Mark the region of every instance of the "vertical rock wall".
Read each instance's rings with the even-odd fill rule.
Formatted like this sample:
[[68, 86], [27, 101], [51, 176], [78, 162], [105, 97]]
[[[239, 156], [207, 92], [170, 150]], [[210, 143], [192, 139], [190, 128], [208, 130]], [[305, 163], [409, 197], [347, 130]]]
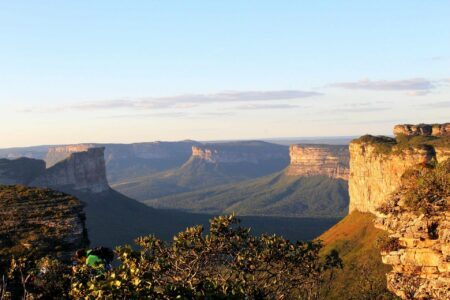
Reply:
[[315, 145], [292, 145], [290, 148], [290, 164], [286, 171], [286, 175], [291, 176], [304, 176], [325, 175], [332, 178], [340, 178], [348, 181], [349, 173], [349, 155], [348, 146]]

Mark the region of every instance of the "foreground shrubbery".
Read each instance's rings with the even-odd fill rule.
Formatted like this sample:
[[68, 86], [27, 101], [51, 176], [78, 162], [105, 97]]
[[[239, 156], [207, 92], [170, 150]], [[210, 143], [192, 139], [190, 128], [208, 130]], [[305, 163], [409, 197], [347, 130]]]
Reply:
[[8, 273], [7, 289], [16, 293], [20, 297], [25, 296], [31, 299], [67, 298], [82, 299], [256, 299], [321, 299], [327, 291], [328, 282], [333, 279], [335, 269], [343, 267], [337, 252], [333, 251], [323, 259], [318, 256], [322, 246], [320, 242], [298, 242], [294, 244], [278, 236], [252, 236], [249, 229], [240, 227], [239, 222], [234, 216], [216, 218], [212, 220], [209, 233], [205, 235], [201, 226], [191, 227], [175, 236], [172, 243], [165, 243], [152, 236], [137, 238], [138, 250], [133, 249], [129, 246], [120, 247], [116, 250], [120, 265], [108, 273], [82, 266], [71, 267], [54, 260], [46, 259], [35, 264], [23, 261], [14, 261]]
[[428, 216], [448, 209], [450, 194], [450, 159], [445, 160], [447, 161], [430, 165], [422, 165], [411, 169], [404, 173], [400, 186], [396, 192], [391, 195], [387, 202], [378, 209], [382, 214], [395, 214], [400, 212], [399, 209], [407, 210], [418, 213], [422, 213]]

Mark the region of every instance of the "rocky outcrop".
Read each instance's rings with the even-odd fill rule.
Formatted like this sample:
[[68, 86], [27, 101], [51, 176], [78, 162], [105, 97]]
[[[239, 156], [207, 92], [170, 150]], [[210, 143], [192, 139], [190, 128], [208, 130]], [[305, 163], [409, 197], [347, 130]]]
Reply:
[[183, 156], [187, 159], [191, 153], [191, 147], [200, 143], [192, 141], [170, 142], [163, 142], [158, 141], [154, 142], [125, 144], [94, 144], [90, 143], [84, 144], [65, 145], [59, 146], [49, 147], [45, 160], [48, 168], [59, 162], [69, 157], [73, 153], [86, 151], [91, 148], [105, 147], [105, 160], [107, 164], [113, 161], [142, 159], [145, 160], [161, 160]]
[[[386, 198], [399, 187], [401, 177], [406, 170], [416, 165], [429, 163], [435, 160], [439, 162], [443, 161], [450, 157], [450, 150], [448, 146], [439, 139], [435, 139], [418, 144], [411, 144], [407, 141], [398, 144], [394, 138], [365, 136], [357, 140], [352, 141], [349, 147], [350, 153], [350, 171], [349, 182], [350, 204], [350, 212], [355, 210], [377, 214], [376, 209], [385, 202]], [[448, 137], [443, 137], [440, 139], [448, 139]]]
[[16, 184], [27, 185], [35, 178], [45, 172], [45, 162], [41, 160], [34, 159], [22, 157], [24, 158], [20, 158], [11, 160], [7, 159], [0, 159], [0, 183], [7, 185], [12, 185]]
[[415, 211], [402, 200], [392, 202], [393, 196], [398, 194], [400, 186], [410, 192], [412, 186], [417, 186], [416, 182], [408, 188], [403, 186], [404, 175], [406, 171], [418, 166], [429, 165], [450, 159], [450, 146], [448, 133], [449, 123], [429, 125], [398, 125], [393, 129], [397, 139], [383, 137], [365, 136], [353, 141], [350, 145], [350, 174], [349, 181], [350, 203], [350, 212], [355, 211], [368, 212], [377, 215], [376, 227], [386, 230], [390, 234], [391, 242], [390, 246], [382, 252], [383, 263], [392, 265], [393, 269], [387, 276], [388, 288], [403, 299], [450, 299], [450, 212], [445, 209], [432, 214]]
[[66, 159], [73, 153], [80, 152], [84, 152], [91, 148], [93, 148], [96, 146], [93, 144], [77, 144], [75, 145], [70, 145], [58, 146], [50, 147], [46, 155], [45, 160], [47, 168], [51, 167], [57, 163]]
[[[382, 252], [382, 259], [385, 264], [392, 265], [393, 269], [387, 276], [388, 288], [403, 299], [450, 299], [450, 212], [447, 211], [431, 216], [420, 215], [409, 212], [401, 212], [397, 214], [384, 215], [376, 220], [376, 227], [386, 230], [390, 233], [391, 238], [398, 239], [399, 246], [391, 251]], [[431, 235], [429, 231], [433, 231]]]
[[408, 124], [396, 125], [394, 128], [394, 135], [397, 136], [403, 135], [406, 136], [433, 136], [437, 137], [444, 136], [450, 136], [450, 123], [445, 123], [443, 124], [422, 124], [414, 125]]
[[31, 185], [43, 187], [49, 187], [61, 189], [85, 190], [96, 193], [107, 191], [109, 187], [106, 177], [106, 171], [104, 157], [104, 148], [88, 148], [87, 151], [72, 153], [68, 158], [47, 169], [45, 173], [34, 180]]
[[324, 175], [333, 178], [340, 178], [348, 181], [349, 173], [349, 155], [348, 146], [322, 145], [292, 145], [290, 148], [290, 164], [286, 171], [286, 175], [291, 176], [305, 176]]
[[288, 151], [287, 147], [268, 143], [254, 141], [256, 142], [240, 142], [220, 143], [192, 146], [192, 157], [202, 160], [209, 163], [243, 163], [241, 162], [257, 164], [265, 161], [274, 160], [288, 160]]
[[68, 260], [75, 250], [87, 245], [88, 241], [86, 228], [84, 223], [85, 217], [82, 204], [74, 197], [58, 192], [46, 189], [23, 187], [25, 186], [0, 186], [0, 260], [14, 256], [18, 257], [29, 256], [39, 257], [53, 255]]
[[369, 212], [377, 214], [376, 210], [380, 205], [384, 203], [387, 197], [398, 188], [402, 174], [411, 167], [417, 164], [430, 162], [435, 156], [433, 149], [410, 149], [401, 151], [397, 153], [379, 153], [378, 145], [367, 142], [363, 142], [355, 141], [350, 144], [350, 173], [349, 182], [350, 204], [349, 212], [357, 210], [361, 212]]

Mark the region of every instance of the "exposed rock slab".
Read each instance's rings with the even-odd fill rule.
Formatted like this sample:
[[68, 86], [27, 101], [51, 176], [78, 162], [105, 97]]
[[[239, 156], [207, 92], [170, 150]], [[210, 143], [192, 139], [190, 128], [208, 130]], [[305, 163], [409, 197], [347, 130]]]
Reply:
[[306, 176], [325, 175], [332, 178], [340, 178], [346, 180], [349, 178], [349, 151], [347, 146], [317, 145], [292, 145], [290, 148], [290, 164], [286, 171], [286, 175], [291, 176]]
[[67, 259], [76, 249], [86, 246], [88, 241], [84, 220], [83, 206], [76, 198], [62, 193], [46, 189], [34, 188], [29, 188], [22, 186], [0, 186], [0, 259], [8, 258], [13, 255], [17, 257], [26, 256], [34, 256], [39, 257], [52, 254], [59, 257]]
[[104, 148], [88, 148], [87, 151], [72, 153], [69, 157], [50, 168], [48, 168], [44, 174], [32, 181], [31, 185], [43, 187], [62, 188], [69, 188], [75, 190], [85, 190], [96, 193], [107, 191], [109, 187], [106, 177], [106, 171], [104, 157]]

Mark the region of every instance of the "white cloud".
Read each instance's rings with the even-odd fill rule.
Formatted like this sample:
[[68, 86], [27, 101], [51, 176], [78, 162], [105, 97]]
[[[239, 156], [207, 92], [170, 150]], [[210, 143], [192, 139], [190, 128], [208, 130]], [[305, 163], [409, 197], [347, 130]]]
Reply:
[[379, 91], [428, 91], [435, 88], [432, 81], [422, 78], [413, 78], [415, 79], [395, 80], [386, 80], [372, 81], [368, 79], [361, 80], [356, 82], [350, 82], [334, 83], [329, 86], [350, 89], [372, 90]]
[[291, 90], [279, 90], [277, 91], [232, 91], [209, 94], [187, 94], [164, 97], [151, 97], [135, 99], [130, 99], [126, 98], [122, 99], [103, 100], [84, 102], [55, 107], [41, 109], [31, 108], [26, 108], [21, 112], [40, 111], [58, 111], [81, 110], [102, 110], [123, 108], [127, 108], [137, 110], [160, 109], [165, 108], [190, 108], [199, 104], [220, 103], [229, 103], [262, 102], [269, 101], [292, 100], [324, 95], [321, 93], [311, 91]]

